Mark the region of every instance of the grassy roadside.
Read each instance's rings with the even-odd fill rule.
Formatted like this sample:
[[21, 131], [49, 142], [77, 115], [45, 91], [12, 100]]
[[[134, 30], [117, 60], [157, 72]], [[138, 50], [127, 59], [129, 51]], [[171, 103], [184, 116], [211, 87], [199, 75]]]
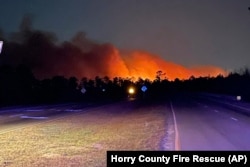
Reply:
[[42, 166], [80, 166], [97, 167], [106, 166], [106, 150], [155, 150], [159, 149], [160, 141], [164, 133], [166, 127], [164, 127], [166, 118], [164, 110], [160, 108], [149, 109], [145, 110], [141, 108], [132, 112], [115, 114], [110, 112], [105, 112], [100, 109], [87, 113], [79, 115], [73, 115], [52, 122], [48, 122], [31, 127], [6, 133], [0, 136], [0, 166], [23, 166], [27, 167]]

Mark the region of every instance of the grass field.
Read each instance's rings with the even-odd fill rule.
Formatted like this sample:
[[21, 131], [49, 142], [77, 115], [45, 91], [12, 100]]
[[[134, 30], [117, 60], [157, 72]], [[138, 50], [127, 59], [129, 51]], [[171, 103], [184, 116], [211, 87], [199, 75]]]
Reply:
[[106, 150], [159, 150], [160, 141], [165, 131], [165, 123], [166, 117], [163, 108], [153, 108], [145, 109], [141, 108], [131, 111], [122, 113], [109, 112], [110, 108], [100, 108], [86, 113], [69, 115], [63, 118], [48, 122], [5, 133], [0, 135], [0, 166], [34, 167], [37, 166], [58, 166], [62, 167], [67, 166], [102, 167], [106, 166]]

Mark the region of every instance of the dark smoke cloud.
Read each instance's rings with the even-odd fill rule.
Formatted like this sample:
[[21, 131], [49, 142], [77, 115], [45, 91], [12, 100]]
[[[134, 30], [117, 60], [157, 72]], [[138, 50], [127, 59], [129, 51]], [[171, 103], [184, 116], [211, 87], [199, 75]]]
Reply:
[[75, 76], [80, 79], [83, 77], [93, 78], [97, 76], [103, 77], [107, 76], [111, 78], [116, 77], [129, 77], [155, 79], [156, 73], [157, 71], [162, 70], [168, 79], [173, 80], [176, 78], [183, 79], [188, 79], [191, 75], [198, 76], [210, 75], [213, 76], [220, 74], [224, 74], [224, 72], [221, 68], [210, 66], [206, 67], [186, 68], [180, 65], [170, 62], [165, 61], [158, 56], [146, 52], [134, 51], [126, 53], [122, 53], [111, 44], [106, 43], [104, 44], [88, 39], [84, 32], [77, 32], [70, 41], [58, 42], [56, 35], [53, 33], [34, 29], [32, 26], [32, 20], [30, 15], [26, 15], [23, 19], [19, 27], [19, 31], [11, 33], [7, 39], [4, 33], [0, 31], [0, 37], [4, 42], [4, 47], [0, 56], [0, 64], [8, 64], [15, 66], [23, 64], [31, 68], [35, 75], [38, 79], [48, 78], [57, 75], [62, 75], [66, 77]]
[[4, 41], [5, 45], [3, 52], [0, 58], [0, 64], [9, 64], [15, 66], [19, 64], [25, 64], [33, 70], [35, 74], [38, 78], [43, 78], [50, 77], [56, 75], [73, 76], [82, 77], [84, 76], [89, 77], [93, 77], [96, 75], [108, 75], [107, 66], [107, 61], [109, 56], [113, 51], [113, 46], [110, 44], [100, 44], [94, 41], [87, 38], [85, 32], [79, 32], [69, 41], [58, 43], [57, 40], [56, 35], [50, 32], [33, 29], [32, 24], [32, 20], [30, 16], [25, 16], [22, 21], [19, 28], [19, 32], [15, 32], [10, 34], [8, 39], [4, 38], [0, 30], [1, 37]]

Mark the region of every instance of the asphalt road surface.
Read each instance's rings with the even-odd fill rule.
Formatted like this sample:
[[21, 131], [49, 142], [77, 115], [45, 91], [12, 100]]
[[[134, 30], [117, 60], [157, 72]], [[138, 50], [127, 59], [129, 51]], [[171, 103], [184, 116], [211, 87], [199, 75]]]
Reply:
[[70, 114], [75, 114], [81, 112], [87, 112], [92, 109], [97, 107], [100, 105], [94, 105], [89, 103], [83, 104], [85, 103], [69, 103], [65, 104], [50, 105], [32, 106], [20, 106], [1, 108], [0, 111], [0, 134], [6, 133], [10, 131], [12, 131], [31, 126], [38, 125], [36, 124], [41, 124], [47, 121], [52, 121], [56, 119], [61, 119], [69, 115]]
[[173, 116], [175, 116], [175, 149], [178, 150], [250, 150], [250, 119], [249, 114], [250, 104], [241, 102], [236, 100], [236, 98], [227, 98], [223, 96], [213, 96], [201, 94], [182, 94], [174, 96], [171, 100], [172, 110]]

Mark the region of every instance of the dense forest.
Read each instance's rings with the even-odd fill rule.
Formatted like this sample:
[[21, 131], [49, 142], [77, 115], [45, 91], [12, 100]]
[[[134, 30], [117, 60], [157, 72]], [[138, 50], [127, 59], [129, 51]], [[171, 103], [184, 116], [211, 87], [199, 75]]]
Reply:
[[[170, 81], [162, 77], [162, 72], [157, 70], [155, 80], [143, 79], [139, 78], [137, 79], [114, 77], [116, 78], [102, 77], [97, 76], [93, 79], [84, 77], [80, 79], [74, 77], [66, 78], [63, 76], [56, 76], [49, 78], [40, 80], [36, 78], [31, 70], [23, 64], [15, 68], [8, 65], [0, 65], [0, 106], [35, 104], [46, 104], [72, 102], [94, 101], [113, 100], [120, 100], [128, 97], [128, 87], [132, 86], [136, 89], [135, 96], [138, 98], [150, 98], [155, 99], [164, 98], [166, 94], [178, 92], [207, 92], [234, 95], [241, 95], [243, 100], [250, 101], [250, 73], [247, 68], [238, 72], [233, 72], [226, 76], [220, 75], [216, 77], [198, 77], [200, 78], [191, 77], [187, 80], [183, 80], [175, 79], [174, 81]], [[146, 86], [147, 90], [144, 92], [141, 90], [142, 86]]]

